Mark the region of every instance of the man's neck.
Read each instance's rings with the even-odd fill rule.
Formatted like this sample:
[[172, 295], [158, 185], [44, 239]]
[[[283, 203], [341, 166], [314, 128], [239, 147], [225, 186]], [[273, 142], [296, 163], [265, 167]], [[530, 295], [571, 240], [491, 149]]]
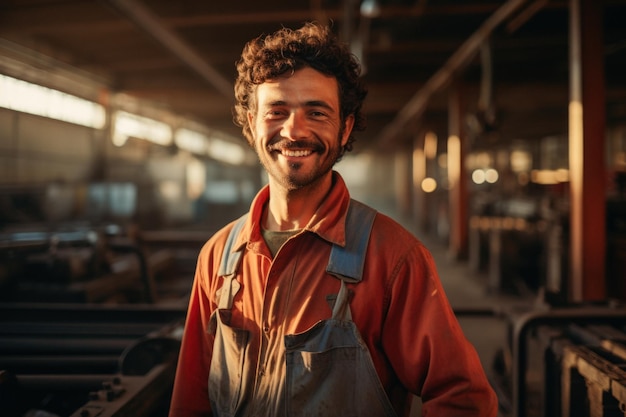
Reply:
[[268, 230], [276, 231], [300, 229], [304, 228], [309, 222], [327, 195], [332, 184], [332, 176], [328, 175], [324, 180], [314, 186], [296, 190], [287, 190], [283, 187], [274, 184], [270, 180], [270, 195], [268, 204], [263, 221], [263, 227]]

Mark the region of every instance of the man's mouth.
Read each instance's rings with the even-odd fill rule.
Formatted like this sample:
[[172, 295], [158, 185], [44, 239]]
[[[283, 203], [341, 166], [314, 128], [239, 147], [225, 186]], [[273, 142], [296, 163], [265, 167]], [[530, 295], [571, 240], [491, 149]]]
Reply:
[[296, 150], [284, 149], [280, 152], [285, 156], [290, 157], [304, 157], [309, 155], [313, 153], [313, 151], [311, 150]]
[[298, 141], [292, 142], [280, 141], [267, 146], [269, 151], [279, 153], [286, 157], [307, 157], [314, 153], [319, 153], [323, 152], [323, 148], [320, 144], [307, 141]]

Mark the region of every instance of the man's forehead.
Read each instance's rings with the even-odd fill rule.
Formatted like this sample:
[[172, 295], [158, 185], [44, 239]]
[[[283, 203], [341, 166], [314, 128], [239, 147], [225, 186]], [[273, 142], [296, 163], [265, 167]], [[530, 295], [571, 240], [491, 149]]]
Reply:
[[338, 84], [335, 78], [321, 73], [315, 70], [309, 68], [305, 68], [288, 75], [267, 80], [263, 83], [258, 85], [256, 89], [256, 95], [260, 105], [261, 101], [265, 104], [281, 101], [286, 103], [297, 102], [314, 102], [319, 101], [334, 104], [338, 103]]

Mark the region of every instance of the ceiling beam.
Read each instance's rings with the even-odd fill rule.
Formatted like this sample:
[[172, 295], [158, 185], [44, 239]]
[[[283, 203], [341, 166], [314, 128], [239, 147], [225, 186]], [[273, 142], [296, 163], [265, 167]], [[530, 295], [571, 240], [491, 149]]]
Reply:
[[455, 75], [469, 65], [481, 46], [489, 37], [493, 31], [507, 19], [511, 17], [527, 0], [509, 0], [492, 14], [473, 35], [468, 38], [460, 47], [446, 62], [403, 107], [392, 121], [382, 132], [378, 141], [381, 146], [393, 144], [413, 119], [419, 117], [426, 108], [432, 95], [440, 91], [450, 83]]
[[162, 24], [157, 16], [139, 2], [132, 0], [109, 0], [109, 2], [115, 6], [140, 28], [152, 36], [165, 48], [181, 60], [204, 79], [216, 88], [216, 90], [226, 97], [230, 98], [233, 94], [233, 85], [225, 78], [211, 65], [206, 61], [184, 41], [175, 33], [167, 28]]

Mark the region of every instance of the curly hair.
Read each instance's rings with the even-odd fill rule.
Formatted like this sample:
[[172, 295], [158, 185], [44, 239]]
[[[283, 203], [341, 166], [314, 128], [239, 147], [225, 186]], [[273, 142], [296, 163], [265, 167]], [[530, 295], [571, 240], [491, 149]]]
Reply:
[[[235, 124], [242, 127], [243, 133], [252, 146], [254, 141], [246, 113], [256, 110], [255, 95], [256, 87], [264, 82], [305, 67], [310, 67], [324, 74], [335, 77], [339, 86], [340, 116], [343, 130], [347, 116], [354, 115], [353, 131], [362, 131], [365, 127], [365, 119], [361, 110], [367, 92], [361, 78], [361, 67], [358, 61], [345, 45], [339, 42], [328, 27], [313, 23], [307, 23], [298, 30], [283, 28], [270, 35], [261, 36], [247, 43], [237, 64], [238, 76], [235, 83], [235, 103], [233, 117]], [[351, 150], [355, 139], [352, 133], [341, 153]]]

